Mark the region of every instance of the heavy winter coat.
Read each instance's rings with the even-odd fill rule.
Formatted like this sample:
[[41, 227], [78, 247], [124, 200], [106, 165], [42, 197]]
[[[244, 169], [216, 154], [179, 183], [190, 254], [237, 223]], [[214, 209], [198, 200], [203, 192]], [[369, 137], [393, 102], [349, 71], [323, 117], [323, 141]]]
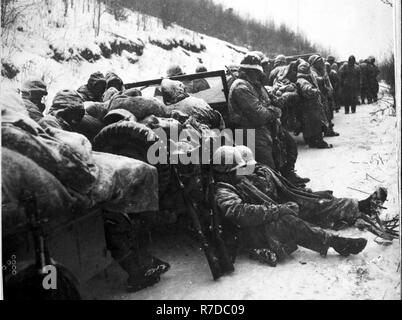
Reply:
[[[255, 129], [255, 154], [256, 160], [269, 166], [275, 169], [275, 163], [273, 157], [273, 142], [270, 131], [268, 127], [275, 123], [280, 116], [280, 112], [276, 108], [271, 105], [271, 101], [265, 88], [259, 83], [251, 83], [246, 74], [241, 74], [241, 78], [235, 80], [230, 89], [229, 96], [229, 114], [232, 127], [236, 129]], [[243, 142], [247, 141], [243, 138]]]
[[344, 105], [356, 105], [358, 97], [360, 93], [360, 67], [356, 64], [350, 67], [348, 63], [344, 63], [339, 70], [339, 74], [340, 84]]
[[318, 86], [320, 92], [321, 98], [321, 102], [323, 106], [327, 120], [330, 121], [333, 119], [333, 109], [332, 100], [334, 92], [333, 88], [330, 81], [329, 77], [325, 70], [321, 70], [314, 66], [311, 66], [311, 74], [315, 82]]
[[44, 117], [44, 116], [37, 106], [34, 103], [27, 99], [23, 99], [26, 110], [27, 109], [29, 117], [35, 121], [37, 122]]
[[302, 109], [303, 127], [303, 134], [305, 138], [309, 138], [314, 137], [321, 134], [323, 126], [328, 126], [328, 122], [321, 101], [321, 97], [319, 89], [314, 81], [310, 75], [302, 74], [298, 74], [297, 84], [299, 95], [301, 98]]
[[104, 92], [106, 88], [106, 80], [103, 74], [99, 72], [98, 72], [91, 74], [86, 85], [81, 86], [77, 91], [81, 96], [84, 102], [85, 101], [89, 101], [102, 102], [102, 97]]
[[[333, 197], [330, 192], [321, 192], [313, 193], [294, 186], [274, 171], [264, 166], [257, 165], [255, 172], [251, 175], [242, 177], [235, 185], [220, 182], [216, 184], [215, 198], [221, 213], [225, 219], [236, 227], [231, 230], [237, 230], [239, 234], [241, 245], [250, 248], [269, 248], [274, 251], [283, 251], [288, 254], [295, 250], [300, 245], [321, 252], [326, 247], [327, 235], [325, 231], [315, 226], [326, 228], [332, 227], [341, 222], [345, 221], [350, 224], [354, 223], [359, 214], [357, 201], [353, 199]], [[289, 207], [290, 202], [296, 203], [298, 208]]]

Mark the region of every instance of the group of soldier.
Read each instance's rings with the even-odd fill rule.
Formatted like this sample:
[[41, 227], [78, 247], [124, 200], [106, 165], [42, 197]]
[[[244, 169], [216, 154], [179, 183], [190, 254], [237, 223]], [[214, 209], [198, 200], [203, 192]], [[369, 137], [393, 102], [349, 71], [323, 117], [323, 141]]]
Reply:
[[[225, 119], [201, 99], [193, 97], [189, 93], [209, 89], [207, 80], [189, 83], [164, 79], [158, 94], [162, 95], [164, 104], [153, 104], [153, 110], [166, 110], [162, 113], [154, 111], [142, 120], [130, 103], [148, 108], [138, 89], [125, 89], [122, 79], [112, 72], [92, 74], [87, 83], [76, 90], [63, 90], [57, 93], [47, 113], [42, 98], [48, 94], [45, 83], [38, 79], [25, 81], [20, 88], [22, 99], [10, 95], [9, 106], [2, 107], [3, 173], [11, 163], [19, 163], [22, 169], [25, 165], [21, 157], [26, 157], [40, 165], [39, 171], [44, 169], [63, 185], [47, 183], [55, 197], [63, 199], [54, 205], [69, 208], [64, 201], [89, 198], [89, 205], [100, 204], [104, 210], [106, 240], [112, 255], [128, 274], [128, 290], [137, 291], [157, 283], [161, 275], [171, 269], [169, 264], [151, 255], [148, 251], [149, 218], [162, 213], [160, 192], [158, 196], [158, 172], [154, 167], [134, 158], [130, 152], [113, 155], [115, 148], [94, 152], [89, 148], [83, 152], [83, 147], [96, 143], [109, 126], [127, 129], [138, 128], [144, 131], [153, 122], [175, 124], [211, 129], [224, 127], [244, 130], [244, 145], [226, 145], [218, 148], [210, 157], [214, 186], [213, 196], [206, 201], [202, 167], [184, 175], [188, 195], [193, 195], [194, 208], [212, 208], [213, 215], [218, 215], [226, 248], [233, 264], [239, 251], [247, 252], [250, 258], [275, 266], [300, 246], [313, 250], [325, 257], [330, 247], [342, 255], [357, 254], [365, 248], [367, 240], [340, 237], [327, 230], [351, 226], [360, 218], [373, 215], [387, 198], [387, 191], [380, 187], [366, 199], [359, 201], [348, 198], [335, 198], [330, 190], [314, 192], [306, 187], [310, 179], [299, 177], [295, 172], [297, 147], [291, 133], [302, 133], [307, 144], [313, 148], [331, 148], [322, 138], [339, 135], [333, 129], [333, 113], [343, 103], [347, 114], [350, 105], [355, 113], [361, 80], [361, 99], [369, 98], [369, 102], [377, 99], [370, 79], [360, 76], [374, 64], [368, 60], [358, 67], [353, 56], [337, 70], [337, 63], [329, 56], [326, 62], [320, 55], [311, 55], [307, 61], [300, 58], [290, 62], [282, 55], [276, 57], [272, 69], [267, 58], [260, 52], [248, 52], [239, 65], [228, 67], [227, 78], [229, 90], [228, 115]], [[69, 148], [73, 150], [75, 161], [56, 163], [57, 170], [52, 165], [51, 157], [42, 160], [42, 147], [48, 151], [59, 144], [64, 146], [63, 158], [67, 156]], [[18, 199], [18, 187], [7, 188], [16, 181], [3, 175], [3, 203]], [[63, 175], [60, 165], [70, 165], [79, 168], [73, 182]], [[246, 147], [248, 129], [255, 129], [255, 150]], [[168, 69], [166, 78], [184, 74], [180, 66], [173, 66]], [[180, 197], [178, 185], [171, 184], [169, 197]], [[42, 211], [54, 204], [50, 201], [41, 201]], [[28, 181], [24, 188], [31, 188], [29, 183], [44, 176], [39, 174]], [[75, 190], [69, 198], [57, 189], [66, 187], [66, 194]], [[16, 104], [26, 110], [15, 115]], [[206, 67], [200, 66], [195, 72], [207, 72]], [[33, 167], [24, 171], [26, 175], [34, 174]], [[125, 141], [127, 150], [131, 142]], [[85, 186], [77, 187], [81, 180]], [[251, 169], [244, 175], [244, 168]]]

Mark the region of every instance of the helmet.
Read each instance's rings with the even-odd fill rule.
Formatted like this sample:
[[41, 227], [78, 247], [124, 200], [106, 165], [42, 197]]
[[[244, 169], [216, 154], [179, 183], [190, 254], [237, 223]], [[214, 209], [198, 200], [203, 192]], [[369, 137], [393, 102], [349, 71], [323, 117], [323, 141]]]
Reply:
[[308, 62], [310, 65], [311, 66], [312, 66], [317, 62], [320, 60], [323, 61], [321, 56], [319, 55], [315, 55], [317, 54], [313, 55], [308, 58]]
[[335, 57], [331, 55], [330, 54], [327, 58], [327, 61], [331, 64], [333, 64], [335, 61]]
[[237, 175], [248, 175], [253, 173], [257, 162], [255, 161], [253, 153], [251, 149], [244, 145], [239, 145], [235, 147], [239, 152], [241, 155], [243, 160], [246, 164], [245, 167], [239, 168], [238, 172], [237, 170]]
[[254, 158], [254, 155], [251, 149], [244, 145], [239, 145], [234, 148], [239, 151], [243, 160], [246, 164], [247, 165], [253, 165], [257, 164], [257, 163]]
[[175, 76], [182, 75], [184, 74], [180, 66], [178, 65], [171, 65], [167, 70], [167, 77], [171, 77]]
[[195, 72], [198, 73], [207, 72], [207, 68], [203, 65], [199, 65], [198, 67], [197, 65]]
[[238, 169], [247, 165], [247, 164], [243, 159], [241, 153], [235, 147], [231, 146], [220, 146], [215, 152], [213, 156], [213, 169], [218, 172], [224, 173], [228, 173]]
[[274, 61], [274, 66], [278, 66], [281, 65], [286, 64], [286, 57], [282, 54], [281, 54], [277, 56], [276, 57]]

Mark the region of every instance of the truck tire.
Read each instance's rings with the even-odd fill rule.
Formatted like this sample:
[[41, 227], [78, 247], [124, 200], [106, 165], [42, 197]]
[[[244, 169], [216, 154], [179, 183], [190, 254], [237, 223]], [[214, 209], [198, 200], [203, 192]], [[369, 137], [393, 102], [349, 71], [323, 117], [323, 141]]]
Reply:
[[[151, 129], [144, 125], [136, 122], [128, 121], [121, 121], [109, 125], [101, 130], [98, 135], [94, 138], [94, 142], [93, 146], [94, 150], [104, 152], [120, 155], [136, 159], [148, 163], [147, 158], [148, 149], [158, 138], [155, 133]], [[163, 195], [167, 189], [170, 179], [171, 172], [169, 164], [158, 164], [154, 166], [157, 168], [158, 174], [159, 196]]]

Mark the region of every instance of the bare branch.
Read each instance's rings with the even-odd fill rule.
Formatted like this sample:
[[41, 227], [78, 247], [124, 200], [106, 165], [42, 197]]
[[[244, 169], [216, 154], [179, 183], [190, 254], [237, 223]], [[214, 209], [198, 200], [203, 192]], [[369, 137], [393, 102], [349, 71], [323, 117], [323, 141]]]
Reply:
[[382, 3], [383, 1], [383, 3], [392, 7], [393, 7], [393, 4], [391, 0], [381, 0]]

